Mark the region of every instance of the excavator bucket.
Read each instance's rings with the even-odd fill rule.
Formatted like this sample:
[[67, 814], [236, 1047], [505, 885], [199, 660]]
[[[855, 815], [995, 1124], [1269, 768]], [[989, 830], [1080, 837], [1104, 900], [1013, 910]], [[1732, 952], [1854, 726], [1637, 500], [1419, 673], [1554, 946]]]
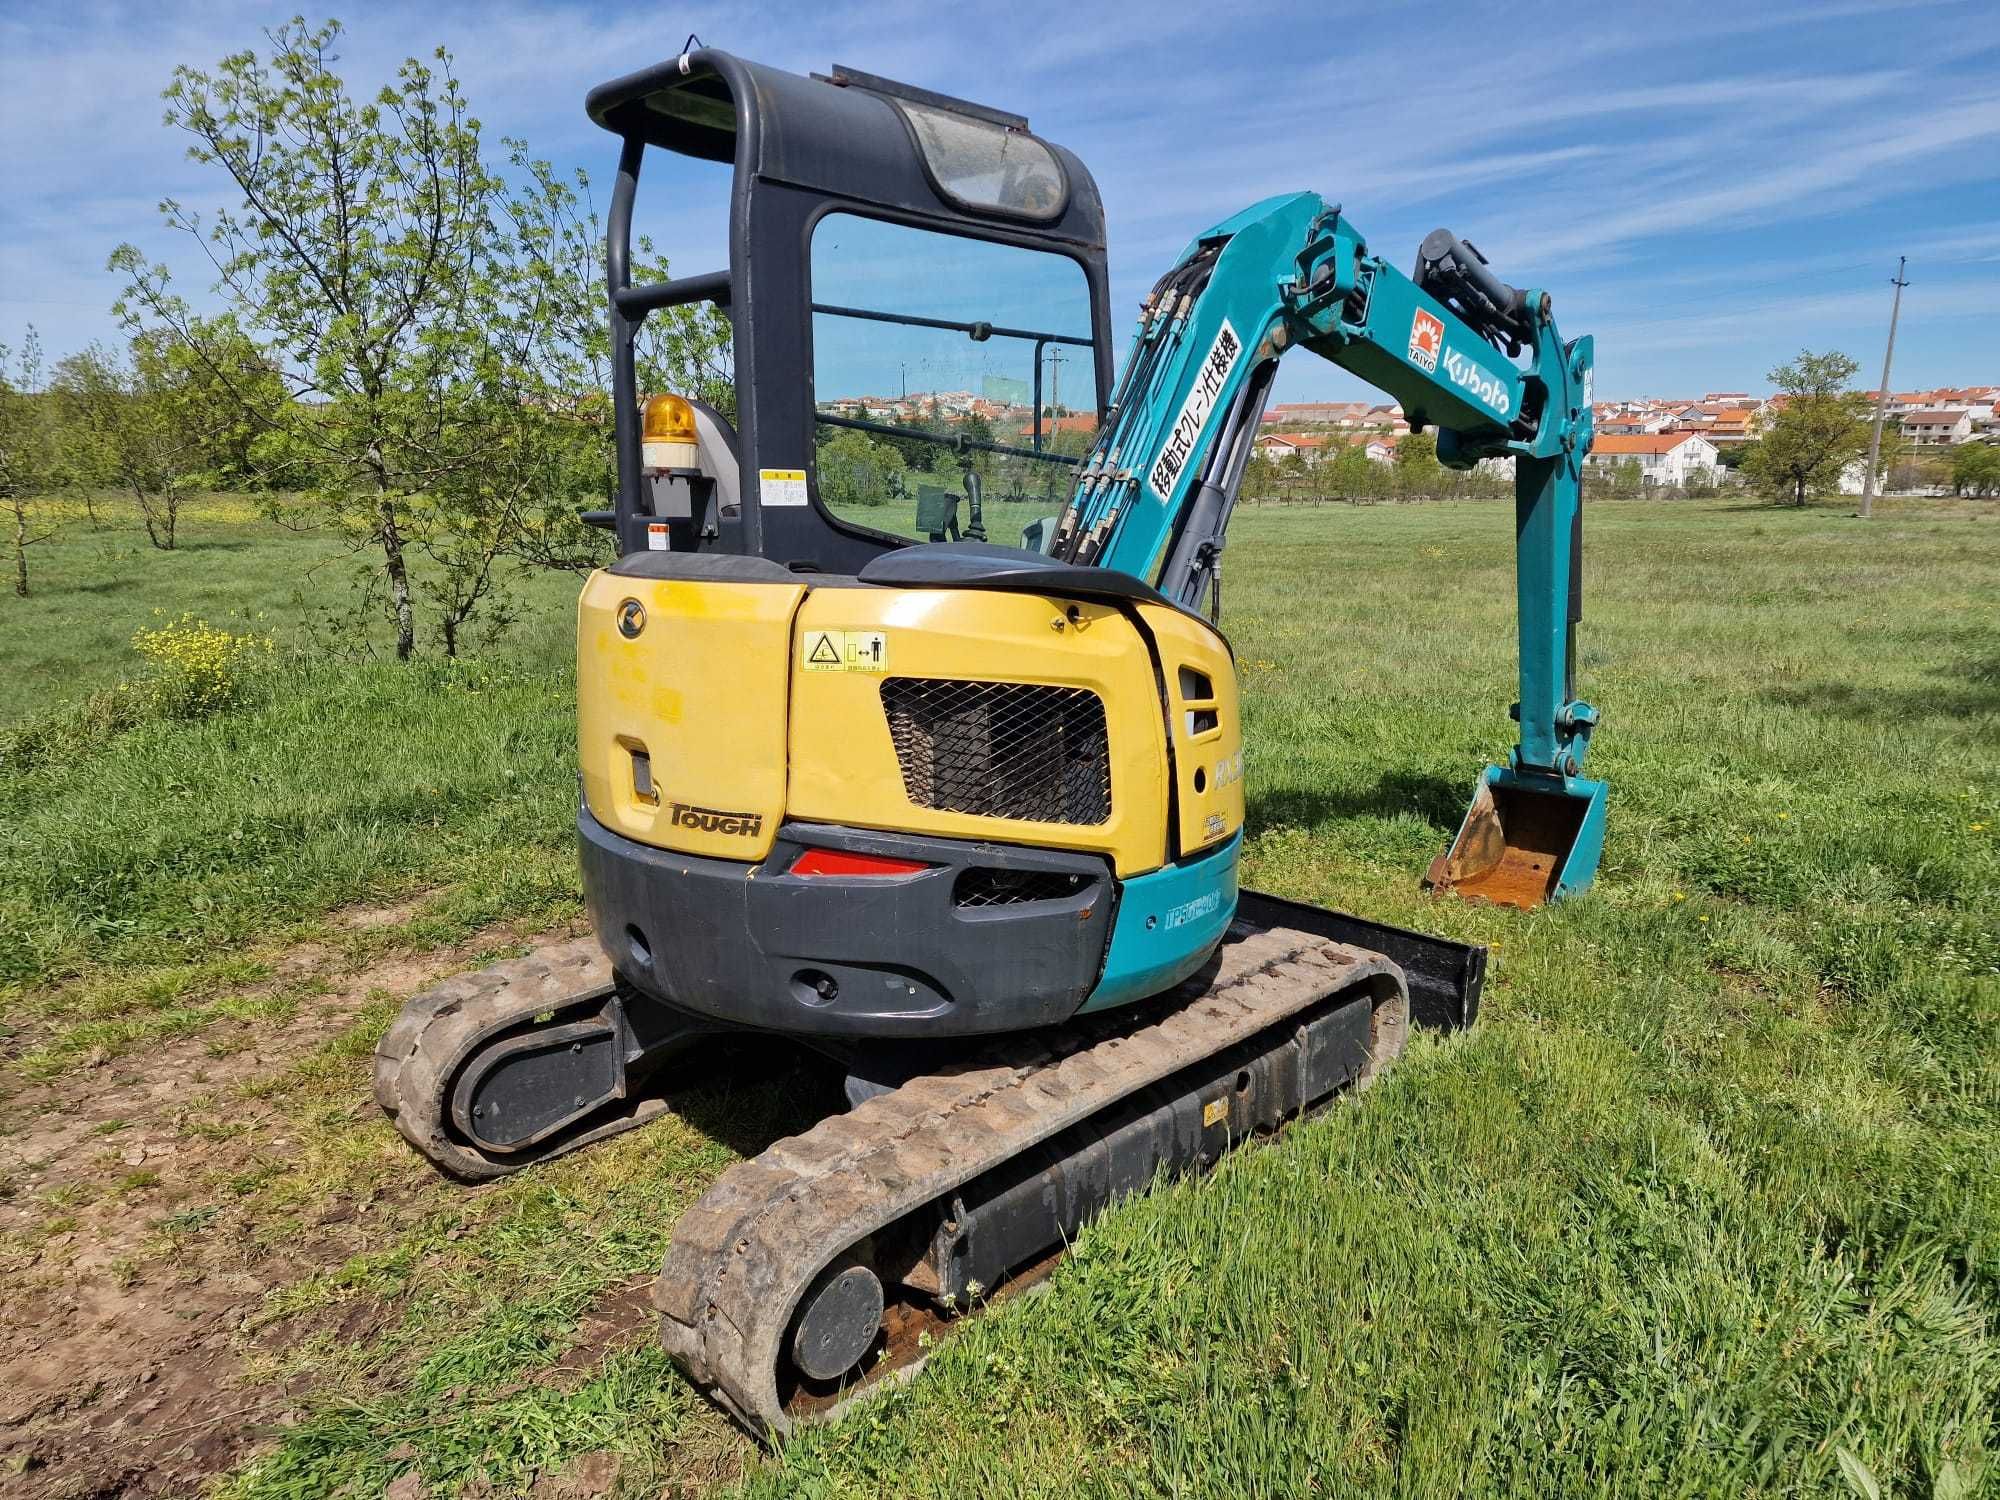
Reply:
[[1451, 847], [1432, 863], [1425, 883], [1431, 890], [1526, 910], [1586, 888], [1593, 878], [1602, 852], [1607, 784], [1575, 777], [1525, 775], [1499, 766], [1486, 768]]

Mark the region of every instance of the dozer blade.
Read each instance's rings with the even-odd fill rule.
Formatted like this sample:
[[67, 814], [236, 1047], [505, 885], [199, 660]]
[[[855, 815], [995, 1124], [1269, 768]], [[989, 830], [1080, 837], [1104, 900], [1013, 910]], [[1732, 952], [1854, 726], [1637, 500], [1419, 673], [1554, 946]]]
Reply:
[[730, 1169], [680, 1218], [655, 1289], [664, 1345], [682, 1369], [752, 1433], [771, 1440], [844, 1404], [854, 1390], [917, 1355], [912, 1327], [983, 1298], [1011, 1274], [1047, 1261], [1091, 1213], [1166, 1174], [1203, 1170], [1234, 1143], [1278, 1126], [1344, 1087], [1363, 1088], [1401, 1052], [1410, 1014], [1403, 973], [1385, 957], [1292, 928], [1263, 929], [1240, 921], [1210, 966], [1177, 990], [1131, 1010], [1090, 1017], [1050, 1034], [996, 1038], [971, 1066], [919, 1076]]
[[1527, 910], [1588, 887], [1601, 857], [1606, 797], [1606, 783], [1572, 777], [1532, 776], [1497, 767], [1487, 767], [1450, 849], [1431, 863], [1425, 884], [1434, 891]]

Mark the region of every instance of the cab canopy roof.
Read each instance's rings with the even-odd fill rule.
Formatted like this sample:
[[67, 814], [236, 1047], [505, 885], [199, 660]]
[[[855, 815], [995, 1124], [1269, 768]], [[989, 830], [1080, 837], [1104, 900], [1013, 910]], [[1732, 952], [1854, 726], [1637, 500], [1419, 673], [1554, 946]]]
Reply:
[[735, 164], [740, 179], [745, 175], [932, 218], [956, 218], [988, 230], [1008, 227], [1102, 251], [1105, 233], [1101, 200], [1088, 169], [1068, 150], [1033, 136], [1024, 117], [839, 66], [826, 75], [801, 76], [705, 47], [596, 87], [587, 95], [586, 110], [596, 123], [620, 136], [693, 157]]

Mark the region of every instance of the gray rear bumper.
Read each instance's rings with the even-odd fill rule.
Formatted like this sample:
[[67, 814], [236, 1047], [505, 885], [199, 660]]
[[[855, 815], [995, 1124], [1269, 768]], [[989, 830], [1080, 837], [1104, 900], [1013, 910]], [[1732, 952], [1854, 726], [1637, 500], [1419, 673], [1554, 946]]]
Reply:
[[[1092, 992], [1102, 967], [1118, 888], [1105, 861], [1093, 856], [821, 825], [784, 824], [769, 857], [755, 864], [682, 855], [630, 840], [607, 829], [584, 806], [578, 814], [585, 902], [599, 940], [621, 974], [637, 989], [685, 1010], [736, 1025], [814, 1036], [932, 1038], [1027, 1029], [1066, 1021]], [[933, 869], [897, 877], [795, 876], [787, 873], [807, 846], [926, 861]], [[1018, 877], [1035, 898], [966, 903]]]

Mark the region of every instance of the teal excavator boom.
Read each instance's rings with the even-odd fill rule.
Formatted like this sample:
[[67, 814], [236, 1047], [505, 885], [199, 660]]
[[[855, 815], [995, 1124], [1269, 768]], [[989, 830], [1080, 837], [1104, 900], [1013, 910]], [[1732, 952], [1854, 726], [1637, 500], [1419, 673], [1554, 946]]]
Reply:
[[1562, 340], [1546, 292], [1513, 288], [1496, 277], [1473, 246], [1442, 229], [1425, 238], [1412, 276], [1376, 256], [1339, 208], [1308, 192], [1260, 201], [1197, 237], [1144, 301], [1134, 342], [1113, 401], [1047, 547], [1059, 559], [1128, 571], [1191, 609], [1217, 603], [1225, 532], [1280, 357], [1300, 346], [1361, 377], [1400, 401], [1413, 431], [1436, 427], [1440, 462], [1464, 470], [1486, 459], [1512, 459], [1515, 484], [1520, 736], [1507, 764], [1484, 769], [1456, 837], [1428, 872], [1432, 887], [1525, 908], [1589, 885], [1601, 854], [1607, 787], [1580, 774], [1598, 713], [1575, 690], [1575, 629], [1580, 617], [1581, 467], [1592, 440], [1592, 340]]

